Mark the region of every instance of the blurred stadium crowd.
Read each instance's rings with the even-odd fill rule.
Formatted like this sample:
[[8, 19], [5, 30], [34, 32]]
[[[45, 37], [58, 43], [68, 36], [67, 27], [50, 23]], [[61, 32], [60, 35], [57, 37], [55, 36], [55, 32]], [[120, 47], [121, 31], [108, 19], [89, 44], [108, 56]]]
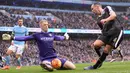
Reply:
[[[30, 9], [23, 9], [7, 8], [9, 7], [4, 8], [0, 7], [0, 18], [1, 18], [0, 22], [0, 26], [4, 26], [11, 27], [15, 25], [17, 25], [17, 23], [16, 23], [18, 18], [23, 18], [24, 20], [24, 25], [27, 27], [35, 27], [35, 28], [39, 27], [38, 22], [42, 19], [47, 19], [51, 25], [51, 28], [61, 28], [86, 29], [98, 29], [100, 28], [96, 25], [95, 16], [94, 18], [93, 14], [89, 14], [77, 12], [73, 12], [55, 11], [50, 11]], [[54, 44], [55, 49], [56, 49], [59, 56], [67, 58], [70, 60], [75, 63], [81, 63], [90, 62], [96, 57], [97, 57], [95, 53], [94, 55], [92, 48], [91, 50], [90, 46], [94, 41], [96, 38], [92, 37], [98, 35], [89, 35], [91, 36], [84, 38], [86, 39], [76, 38], [72, 38], [68, 41], [56, 42]], [[29, 48], [25, 50], [24, 54], [23, 52], [22, 63], [24, 65], [37, 65], [39, 64], [38, 51], [35, 41], [30, 41], [29, 44]], [[121, 22], [122, 26], [124, 26], [124, 29], [130, 29], [130, 8], [127, 9], [128, 13], [120, 13], [119, 16], [120, 17], [119, 19]], [[125, 60], [130, 60], [130, 52], [129, 46], [130, 44], [130, 39], [126, 37], [121, 45], [121, 49], [123, 49], [124, 56]], [[5, 52], [9, 46], [10, 45], [10, 41], [0, 41], [0, 54], [4, 56]], [[12, 59], [11, 64], [13, 65], [16, 63], [12, 57]], [[2, 33], [1, 32], [0, 35], [2, 35], [3, 31]], [[108, 61], [110, 57], [109, 55], [108, 59]], [[14, 55], [10, 56], [13, 57], [14, 57]], [[123, 1], [125, 0], [121, 0]], [[130, 0], [126, 0], [128, 1]]]

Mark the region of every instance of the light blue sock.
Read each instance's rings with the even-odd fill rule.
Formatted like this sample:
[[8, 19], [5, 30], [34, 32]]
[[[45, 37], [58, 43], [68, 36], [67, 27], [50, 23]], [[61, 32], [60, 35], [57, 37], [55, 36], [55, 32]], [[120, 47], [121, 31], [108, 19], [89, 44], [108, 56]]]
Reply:
[[21, 66], [21, 59], [20, 56], [17, 60], [17, 66]]
[[5, 59], [5, 61], [6, 65], [10, 65], [10, 56], [6, 56]]

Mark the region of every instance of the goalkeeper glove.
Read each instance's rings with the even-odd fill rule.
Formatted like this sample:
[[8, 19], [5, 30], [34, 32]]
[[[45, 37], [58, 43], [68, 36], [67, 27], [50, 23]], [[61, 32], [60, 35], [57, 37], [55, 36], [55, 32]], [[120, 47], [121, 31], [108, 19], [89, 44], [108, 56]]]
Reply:
[[64, 35], [64, 36], [67, 41], [69, 38], [69, 34], [68, 36], [67, 31]]
[[13, 37], [11, 35], [7, 34], [3, 34], [2, 36], [2, 40], [13, 40]]

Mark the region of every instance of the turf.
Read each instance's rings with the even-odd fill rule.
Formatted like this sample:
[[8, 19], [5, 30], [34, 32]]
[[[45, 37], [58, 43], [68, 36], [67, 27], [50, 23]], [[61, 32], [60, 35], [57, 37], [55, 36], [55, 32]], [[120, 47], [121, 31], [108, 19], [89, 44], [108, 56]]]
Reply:
[[[114, 63], [105, 62], [101, 68], [96, 70], [88, 70], [90, 71], [83, 70], [83, 67], [88, 66], [93, 64], [84, 63], [80, 64], [76, 64], [76, 68], [77, 66], [76, 70], [54, 70], [53, 73], [130, 73], [130, 62], [128, 61], [126, 62], [112, 62]], [[9, 70], [0, 70], [0, 73], [51, 73], [53, 72], [49, 72], [45, 70], [42, 70], [40, 66], [24, 66], [26, 67], [22, 67], [20, 70], [16, 70], [15, 67], [11, 67], [11, 69]]]

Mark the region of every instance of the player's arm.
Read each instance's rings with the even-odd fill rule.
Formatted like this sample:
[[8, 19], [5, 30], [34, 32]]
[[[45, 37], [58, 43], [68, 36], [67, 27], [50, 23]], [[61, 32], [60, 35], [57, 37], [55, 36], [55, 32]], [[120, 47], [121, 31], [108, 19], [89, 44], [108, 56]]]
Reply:
[[56, 41], [68, 40], [69, 39], [69, 35], [66, 33], [65, 32], [64, 36], [61, 36], [55, 35], [54, 38]]
[[104, 19], [100, 20], [102, 21], [100, 22], [104, 24], [110, 21], [115, 19], [117, 15], [116, 14], [110, 6], [107, 6], [107, 7], [106, 11], [107, 9], [107, 13], [108, 11], [110, 16], [108, 18]]
[[22, 36], [24, 37], [20, 36], [21, 37], [17, 36], [12, 38], [13, 40], [20, 41], [27, 41], [35, 39], [33, 35], [29, 35], [31, 36]]

